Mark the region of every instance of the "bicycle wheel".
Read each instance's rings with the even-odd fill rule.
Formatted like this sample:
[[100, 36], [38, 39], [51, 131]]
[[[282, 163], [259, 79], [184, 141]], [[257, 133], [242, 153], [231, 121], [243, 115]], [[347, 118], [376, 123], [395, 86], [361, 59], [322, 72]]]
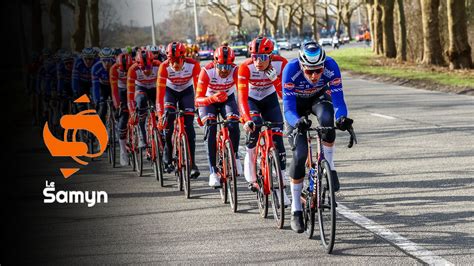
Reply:
[[256, 178], [259, 188], [257, 192], [257, 199], [259, 210], [260, 216], [265, 219], [268, 215], [268, 195], [265, 195], [264, 190], [264, 182], [263, 169], [261, 169], [261, 165], [260, 163], [263, 158], [261, 153], [260, 150], [257, 154], [256, 167], [255, 166], [256, 172]]
[[269, 168], [270, 180], [270, 185], [272, 209], [273, 213], [274, 219], [279, 229], [283, 228], [284, 222], [284, 216], [285, 212], [284, 199], [283, 192], [284, 194], [284, 188], [283, 179], [280, 167], [279, 158], [278, 154], [274, 148], [270, 148], [269, 155], [267, 158], [267, 164]]
[[185, 196], [188, 200], [190, 197], [190, 164], [191, 166], [190, 160], [190, 156], [189, 147], [186, 134], [182, 134], [180, 140], [181, 141], [180, 148], [180, 170], [180, 174], [182, 178], [182, 184], [184, 187]]
[[111, 117], [109, 117], [109, 126], [108, 130], [109, 136], [109, 142], [108, 151], [109, 159], [109, 163], [111, 163], [113, 168], [117, 167], [116, 166], [116, 162], [115, 157], [116, 159], [116, 153], [115, 148], [116, 150], [115, 122], [113, 118]]
[[313, 202], [312, 192], [307, 191], [303, 191], [302, 196], [302, 205], [303, 215], [304, 227], [305, 233], [308, 237], [310, 239], [312, 238], [314, 234], [315, 220], [315, 210], [314, 205], [312, 208], [312, 200]]
[[321, 164], [321, 174], [319, 180], [319, 190], [318, 196], [320, 200], [318, 208], [318, 218], [320, 231], [320, 235], [321, 241], [328, 254], [331, 253], [334, 245], [336, 226], [336, 205], [335, 196], [333, 188], [333, 177], [331, 172], [330, 167], [327, 161], [323, 160]]
[[160, 186], [163, 187], [164, 186], [163, 177], [163, 166], [162, 155], [163, 153], [161, 145], [160, 137], [158, 129], [154, 128], [153, 131], [153, 141], [155, 157], [153, 163], [153, 168], [154, 174], [158, 182], [159, 181], [160, 182]]
[[135, 160], [136, 170], [135, 168], [136, 174], [140, 177], [141, 177], [143, 173], [143, 149], [139, 148], [138, 147], [138, 142], [139, 128], [140, 127], [136, 126], [134, 128], [134, 138], [135, 146], [134, 144], [135, 150], [133, 151], [134, 153]]
[[[221, 186], [219, 190], [220, 192], [221, 199], [224, 204], [227, 204], [228, 198], [228, 193], [229, 193], [228, 189], [228, 185], [225, 179], [225, 177], [224, 176], [221, 180]], [[217, 165], [221, 174], [223, 174], [224, 167], [224, 163], [225, 159], [223, 153], [223, 152], [220, 147], [220, 145], [218, 145], [217, 148], [217, 157], [216, 155], [217, 161]]]
[[233, 212], [237, 212], [237, 179], [235, 158], [235, 154], [233, 150], [231, 142], [227, 139], [225, 146], [226, 148], [224, 157], [224, 161], [226, 172], [226, 180], [228, 193], [230, 196], [230, 205], [233, 211]]
[[134, 130], [129, 128], [128, 129], [128, 133], [129, 131], [128, 138], [128, 145], [127, 143], [128, 149], [129, 165], [133, 166], [132, 167], [132, 171], [136, 171], [136, 163], [135, 154], [134, 150], [135, 144]]

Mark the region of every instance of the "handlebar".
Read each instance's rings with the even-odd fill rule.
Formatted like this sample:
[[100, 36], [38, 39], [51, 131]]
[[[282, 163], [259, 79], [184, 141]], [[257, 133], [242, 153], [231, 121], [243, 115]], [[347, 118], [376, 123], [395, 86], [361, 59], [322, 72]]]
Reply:
[[206, 141], [208, 137], [209, 133], [208, 126], [213, 125], [218, 125], [223, 124], [225, 126], [231, 123], [240, 123], [240, 121], [238, 120], [230, 120], [224, 119], [226, 120], [218, 121], [213, 121], [207, 120], [205, 125], [206, 129], [205, 130], [205, 134], [203, 140]]
[[[318, 135], [328, 131], [331, 130], [336, 129], [338, 128], [332, 127], [315, 127], [307, 129], [303, 132], [297, 128], [294, 129], [290, 134], [290, 136], [293, 136], [292, 148], [296, 147], [296, 142], [297, 140], [296, 135], [305, 133], [308, 131], [315, 131], [319, 134]], [[350, 133], [350, 138], [349, 142], [347, 146], [348, 148], [352, 148], [354, 144], [358, 143], [356, 135], [352, 126], [346, 130]]]

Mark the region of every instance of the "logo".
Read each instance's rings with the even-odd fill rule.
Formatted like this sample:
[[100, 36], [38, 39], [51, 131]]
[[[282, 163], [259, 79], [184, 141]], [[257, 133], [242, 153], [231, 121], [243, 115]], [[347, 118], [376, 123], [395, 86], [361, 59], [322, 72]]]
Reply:
[[341, 84], [341, 80], [340, 78], [337, 78], [333, 79], [330, 83], [330, 85], [334, 86], [338, 86], [337, 85]]
[[87, 203], [88, 208], [95, 206], [96, 203], [108, 203], [108, 194], [104, 191], [84, 191], [86, 192], [80, 191], [65, 191], [61, 190], [56, 192], [55, 183], [46, 181], [45, 187], [43, 191], [43, 196], [46, 198], [42, 201], [45, 203], [54, 203], [56, 202], [61, 204], [70, 203]]
[[[89, 163], [78, 157], [95, 158], [101, 156], [104, 152], [107, 146], [108, 141], [108, 137], [106, 128], [96, 111], [92, 109], [88, 109], [73, 115], [63, 115], [60, 120], [61, 127], [64, 128], [64, 140], [60, 140], [53, 135], [50, 130], [47, 121], [45, 124], [43, 131], [43, 138], [47, 148], [53, 157], [71, 157], [73, 160], [82, 165], [86, 165]], [[79, 129], [83, 134], [86, 131], [93, 135], [97, 139], [101, 149], [96, 153], [91, 154], [89, 152], [87, 143], [77, 140]], [[59, 168], [65, 179], [69, 177], [81, 169], [79, 168]], [[76, 103], [89, 103], [90, 101], [86, 94], [73, 101]], [[68, 135], [72, 135], [72, 140], [68, 141]]]
[[294, 89], [295, 85], [293, 83], [289, 82], [290, 83], [284, 83], [284, 88], [290, 90]]

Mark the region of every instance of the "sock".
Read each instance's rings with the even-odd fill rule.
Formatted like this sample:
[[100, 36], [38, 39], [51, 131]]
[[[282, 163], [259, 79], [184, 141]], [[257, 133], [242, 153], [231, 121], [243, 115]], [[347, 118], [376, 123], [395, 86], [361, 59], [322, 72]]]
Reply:
[[334, 152], [335, 148], [335, 146], [330, 147], [323, 145], [322, 144], [325, 159], [327, 160], [330, 166], [331, 170], [335, 170], [334, 162], [333, 157]]
[[291, 183], [292, 200], [291, 211], [293, 212], [302, 210], [301, 203], [301, 194], [303, 186], [303, 182], [298, 184], [294, 184], [292, 181]]

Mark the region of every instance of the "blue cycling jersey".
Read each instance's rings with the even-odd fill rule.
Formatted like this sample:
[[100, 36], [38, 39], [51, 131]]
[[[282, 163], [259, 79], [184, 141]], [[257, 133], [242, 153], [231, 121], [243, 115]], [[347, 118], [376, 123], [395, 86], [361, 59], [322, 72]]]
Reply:
[[[79, 57], [75, 59], [73, 68], [72, 77], [72, 88], [75, 95], [78, 94], [81, 89], [80, 87], [81, 83], [87, 83], [91, 85], [91, 68], [93, 67], [87, 67], [84, 62], [84, 60], [80, 57]], [[87, 89], [91, 89], [89, 88], [84, 88]]]
[[95, 102], [97, 103], [97, 102], [100, 98], [100, 86], [102, 85], [106, 86], [110, 86], [109, 73], [105, 68], [102, 62], [99, 59], [99, 61], [95, 63], [92, 67], [92, 94]]
[[342, 84], [340, 71], [338, 65], [332, 58], [327, 56], [324, 65], [324, 71], [318, 82], [314, 84], [306, 78], [297, 58], [289, 61], [283, 71], [282, 84], [283, 82], [283, 103], [285, 118], [290, 125], [294, 127], [300, 117], [297, 112], [298, 98], [309, 98], [319, 94], [329, 85], [336, 120], [342, 116], [347, 116], [347, 108], [344, 100]]
[[59, 95], [65, 95], [65, 91], [67, 90], [71, 90], [72, 86], [71, 81], [72, 83], [72, 70], [68, 70], [65, 66], [64, 62], [61, 60], [57, 65], [57, 81], [58, 79], [57, 87], [57, 91]]

